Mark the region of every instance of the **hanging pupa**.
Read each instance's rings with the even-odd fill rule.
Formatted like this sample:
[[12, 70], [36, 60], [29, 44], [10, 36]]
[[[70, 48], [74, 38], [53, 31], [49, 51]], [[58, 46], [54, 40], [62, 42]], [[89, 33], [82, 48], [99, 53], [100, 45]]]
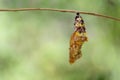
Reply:
[[86, 42], [88, 39], [86, 35], [86, 30], [84, 22], [82, 18], [79, 14], [80, 13], [77, 13], [75, 19], [74, 26], [75, 30], [72, 35], [70, 41], [69, 55], [69, 62], [72, 64], [73, 63], [82, 56], [81, 48], [84, 42]]

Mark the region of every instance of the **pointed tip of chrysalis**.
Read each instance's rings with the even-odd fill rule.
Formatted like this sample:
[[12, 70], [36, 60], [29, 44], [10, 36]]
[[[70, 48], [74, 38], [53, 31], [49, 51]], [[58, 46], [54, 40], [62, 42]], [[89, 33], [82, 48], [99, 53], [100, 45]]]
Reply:
[[76, 15], [79, 15], [81, 13], [77, 12]]

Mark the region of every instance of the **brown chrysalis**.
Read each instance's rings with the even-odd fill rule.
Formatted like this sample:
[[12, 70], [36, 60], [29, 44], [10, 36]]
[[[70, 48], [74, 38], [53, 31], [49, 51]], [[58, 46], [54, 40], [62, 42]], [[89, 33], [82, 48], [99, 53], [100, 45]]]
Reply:
[[69, 55], [69, 62], [72, 64], [73, 63], [82, 56], [81, 49], [82, 46], [85, 41], [87, 41], [86, 31], [83, 19], [82, 18], [79, 14], [78, 12], [76, 15], [74, 24], [75, 30], [72, 35], [70, 41]]

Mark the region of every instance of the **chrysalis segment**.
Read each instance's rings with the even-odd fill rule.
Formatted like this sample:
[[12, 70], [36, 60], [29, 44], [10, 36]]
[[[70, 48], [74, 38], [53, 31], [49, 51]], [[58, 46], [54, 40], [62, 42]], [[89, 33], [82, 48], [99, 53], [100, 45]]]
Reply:
[[82, 46], [85, 41], [87, 41], [86, 31], [83, 19], [82, 18], [79, 14], [78, 12], [75, 18], [75, 23], [74, 24], [75, 30], [71, 37], [70, 42], [69, 55], [69, 62], [72, 64], [73, 63], [82, 56], [81, 49]]

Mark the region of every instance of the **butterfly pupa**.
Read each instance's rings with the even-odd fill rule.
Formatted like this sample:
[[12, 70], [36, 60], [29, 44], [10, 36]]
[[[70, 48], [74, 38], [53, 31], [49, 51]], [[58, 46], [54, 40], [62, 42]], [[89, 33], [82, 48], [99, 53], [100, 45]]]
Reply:
[[82, 18], [79, 14], [80, 13], [77, 13], [75, 19], [74, 26], [75, 30], [72, 35], [70, 41], [69, 55], [69, 62], [72, 64], [73, 63], [82, 56], [82, 54], [81, 50], [83, 43], [87, 41], [88, 39], [86, 34], [86, 30], [84, 22]]

